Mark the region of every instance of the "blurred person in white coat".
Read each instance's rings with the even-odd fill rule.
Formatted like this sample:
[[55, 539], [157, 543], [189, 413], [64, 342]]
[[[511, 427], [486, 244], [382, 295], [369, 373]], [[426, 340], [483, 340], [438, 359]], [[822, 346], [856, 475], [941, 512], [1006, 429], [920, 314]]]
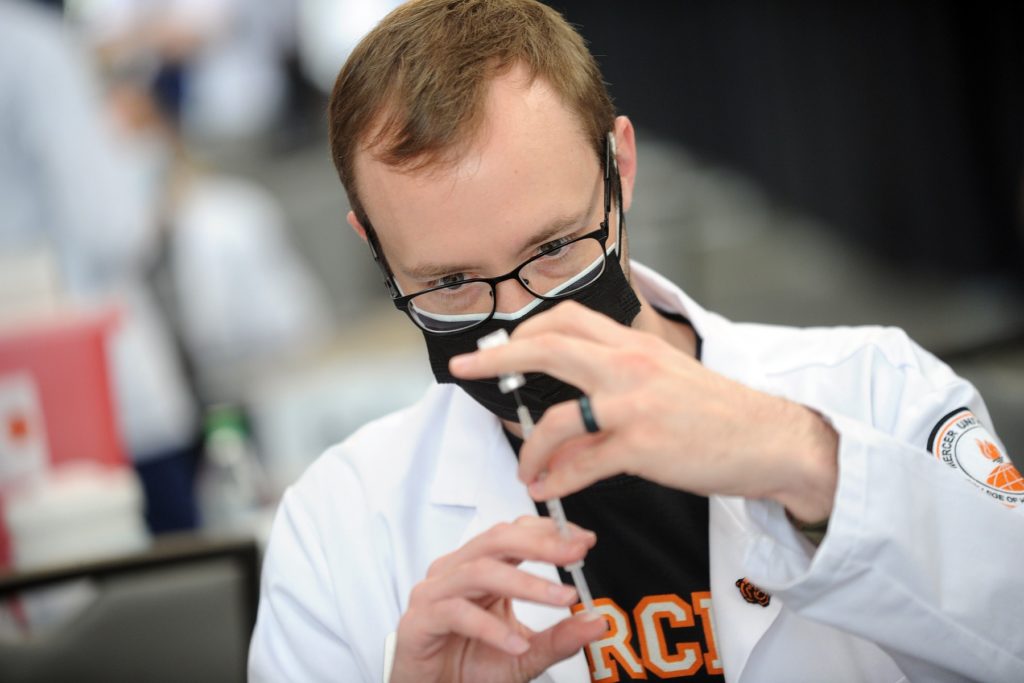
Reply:
[[329, 93], [340, 68], [349, 54], [367, 32], [385, 15], [400, 4], [399, 0], [297, 0], [296, 41], [297, 55], [305, 77], [325, 93]]
[[[437, 384], [416, 405], [372, 423], [323, 455], [284, 496], [264, 564], [259, 615], [250, 650], [250, 678], [255, 681], [605, 681], [678, 678], [752, 682], [1019, 681], [1024, 677], [1024, 639], [1020, 634], [1024, 480], [1008, 459], [978, 392], [899, 330], [876, 328], [802, 329], [735, 323], [705, 310], [669, 281], [630, 259], [624, 220], [638, 175], [635, 134], [629, 118], [616, 116], [595, 62], [580, 38], [553, 10], [531, 0], [417, 0], [391, 13], [356, 49], [338, 77], [329, 112], [332, 156], [352, 205], [347, 221], [369, 246], [395, 304], [422, 331]], [[525, 442], [513, 401], [493, 378], [527, 372], [522, 398], [538, 425]], [[560, 567], [583, 560], [597, 615], [585, 613]], [[564, 538], [546, 517], [545, 501], [558, 495], [575, 525]], [[477, 352], [476, 339], [501, 328], [512, 333], [509, 345]]]
[[295, 0], [265, 0], [257, 3], [238, 0], [85, 0], [69, 6], [70, 17], [79, 24], [104, 63], [117, 70], [127, 64], [149, 71], [147, 76], [154, 81], [163, 105], [171, 108], [182, 133], [191, 140], [248, 140], [268, 132], [282, 115], [288, 92], [285, 58], [295, 49]]
[[145, 146], [123, 147], [105, 117], [103, 102], [88, 55], [56, 14], [17, 0], [3, 0], [0, 4], [0, 137], [4, 151], [0, 163], [0, 247], [6, 250], [47, 248], [56, 255], [64, 285], [73, 300], [89, 305], [115, 303], [122, 311], [119, 326], [111, 341], [111, 360], [118, 418], [122, 436], [142, 477], [147, 495], [147, 517], [155, 531], [195, 527], [197, 520], [192, 484], [197, 423], [194, 405], [167, 325], [149, 290], [145, 275], [157, 243], [157, 226], [152, 207], [161, 185], [159, 152]]

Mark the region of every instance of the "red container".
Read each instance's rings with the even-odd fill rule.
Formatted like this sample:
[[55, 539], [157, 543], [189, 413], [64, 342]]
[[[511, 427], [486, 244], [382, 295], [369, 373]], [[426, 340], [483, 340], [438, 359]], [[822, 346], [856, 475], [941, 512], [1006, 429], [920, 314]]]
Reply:
[[[117, 322], [117, 314], [110, 310], [85, 312], [75, 311], [0, 326], [0, 384], [6, 379], [32, 385], [30, 403], [36, 403], [45, 435], [46, 467], [52, 468], [73, 460], [88, 460], [111, 466], [127, 466], [128, 462], [117, 428], [107, 353], [107, 337]], [[6, 432], [0, 435], [9, 439], [23, 437], [36, 421], [27, 421], [20, 414], [0, 415], [0, 425]], [[9, 564], [9, 543], [0, 523], [0, 567]]]

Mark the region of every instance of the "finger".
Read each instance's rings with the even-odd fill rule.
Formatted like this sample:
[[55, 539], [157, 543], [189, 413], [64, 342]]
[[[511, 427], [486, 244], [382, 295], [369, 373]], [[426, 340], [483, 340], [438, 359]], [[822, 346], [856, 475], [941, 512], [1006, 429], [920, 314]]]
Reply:
[[435, 576], [452, 570], [459, 565], [479, 558], [488, 557], [517, 564], [527, 560], [539, 561], [562, 565], [580, 560], [596, 542], [596, 534], [573, 525], [568, 539], [562, 538], [553, 522], [544, 524], [519, 524], [501, 523], [475, 537], [454, 552], [435, 560], [428, 571], [428, 576]]
[[529, 495], [535, 500], [543, 501], [572, 494], [596, 482], [621, 473], [631, 473], [625, 466], [626, 461], [621, 459], [626, 447], [622, 437], [610, 435], [597, 443], [582, 438], [572, 439], [566, 442], [549, 457], [545, 476], [534, 481], [528, 486]]
[[[419, 632], [434, 638], [455, 634], [474, 640], [478, 640], [514, 656], [521, 655], [529, 649], [529, 642], [511, 625], [487, 610], [466, 599], [456, 598], [435, 604], [431, 610], [422, 610], [414, 616], [413, 632]], [[421, 629], [416, 628], [416, 621], [421, 622]]]
[[553, 521], [548, 518], [537, 515], [522, 515], [515, 520], [514, 524], [539, 527], [540, 528], [550, 528], [554, 526]]
[[522, 664], [530, 678], [536, 677], [556, 663], [574, 655], [584, 646], [607, 635], [607, 621], [599, 614], [578, 613], [572, 617], [565, 619], [554, 626], [531, 637], [529, 651], [523, 655]]
[[[542, 527], [546, 529], [553, 529], [560, 535], [561, 533], [556, 524], [550, 517], [535, 515], [523, 515], [516, 519], [514, 523], [519, 524]], [[571, 537], [578, 537], [586, 541], [596, 538], [595, 533], [571, 522], [567, 522], [567, 526], [570, 531]]]
[[595, 434], [587, 433], [582, 417], [579, 401], [573, 400], [557, 404], [548, 409], [536, 425], [532, 433], [522, 446], [519, 456], [519, 479], [528, 485], [536, 480], [548, 467], [549, 460], [556, 450], [570, 439], [583, 439], [578, 443], [583, 446], [596, 444], [604, 439], [608, 433], [614, 431], [614, 422], [610, 417], [618, 413], [599, 408], [600, 399], [590, 395], [591, 409], [595, 419], [601, 430]]
[[553, 332], [513, 342], [507, 345], [478, 351], [454, 357], [449, 361], [449, 369], [455, 376], [466, 379], [476, 379], [494, 377], [508, 373], [542, 372], [578, 387], [586, 393], [594, 393], [601, 384], [602, 374], [610, 367], [609, 348], [596, 342], [575, 338], [563, 333]]
[[547, 312], [529, 317], [516, 327], [512, 334], [512, 339], [524, 339], [553, 332], [562, 333], [574, 337], [610, 346], [621, 346], [627, 343], [635, 332], [609, 317], [575, 301], [568, 300], [560, 303]]
[[475, 600], [488, 596], [518, 599], [546, 605], [567, 606], [575, 602], [578, 596], [574, 587], [550, 581], [492, 558], [481, 558], [461, 565], [453, 571], [418, 585], [416, 589], [416, 601], [425, 603], [438, 602], [452, 598], [465, 598]]

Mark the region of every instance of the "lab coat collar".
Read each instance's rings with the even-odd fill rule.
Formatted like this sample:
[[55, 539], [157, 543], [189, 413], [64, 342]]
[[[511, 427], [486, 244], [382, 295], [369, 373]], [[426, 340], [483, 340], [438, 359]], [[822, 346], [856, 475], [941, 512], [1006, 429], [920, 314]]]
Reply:
[[[431, 504], [475, 508], [475, 513], [463, 533], [459, 546], [500, 522], [510, 522], [523, 515], [536, 515], [536, 509], [523, 484], [517, 478], [517, 461], [503, 433], [500, 421], [456, 386], [449, 386], [451, 407], [439, 441], [440, 455], [431, 488]], [[715, 631], [729, 636], [718, 640], [719, 655], [732, 680], [739, 680], [751, 651], [779, 614], [781, 601], [773, 599], [766, 608], [745, 602], [734, 582], [744, 576], [744, 555], [752, 533], [743, 499], [711, 497], [709, 544]], [[765, 377], [726, 328], [729, 322], [714, 313], [707, 312], [671, 282], [640, 264], [631, 262], [634, 285], [654, 307], [686, 316], [703, 340], [702, 362], [710, 369], [755, 388], [765, 388]], [[535, 631], [545, 630], [569, 614], [567, 610], [516, 602], [515, 611], [521, 622]], [[587, 666], [582, 652], [548, 671], [546, 680], [557, 683], [587, 679]], [[522, 568], [557, 582], [558, 572], [551, 564], [525, 563]]]
[[631, 262], [632, 283], [652, 306], [663, 311], [681, 314], [689, 320], [694, 330], [703, 340], [701, 362], [710, 369], [750, 386], [763, 387], [765, 383], [763, 375], [744, 351], [734, 341], [726, 328], [732, 324], [720, 315], [707, 311], [666, 278], [639, 263]]
[[479, 484], [485, 476], [489, 458], [484, 456], [493, 453], [499, 438], [503, 438], [499, 420], [455, 385], [443, 385], [442, 389], [448, 392], [447, 402], [449, 407], [437, 445], [439, 455], [430, 491], [430, 503], [437, 505], [477, 508], [481, 493]]

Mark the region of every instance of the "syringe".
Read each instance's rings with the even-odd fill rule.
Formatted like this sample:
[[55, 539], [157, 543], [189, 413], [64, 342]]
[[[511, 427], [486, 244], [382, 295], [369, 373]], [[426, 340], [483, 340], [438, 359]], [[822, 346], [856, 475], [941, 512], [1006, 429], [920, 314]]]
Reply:
[[[499, 376], [499, 389], [504, 393], [512, 393], [516, 403], [516, 411], [522, 430], [522, 436], [524, 440], [528, 438], [534, 429], [534, 422], [518, 391], [527, 382], [521, 373], [508, 373]], [[581, 560], [564, 567], [570, 574], [582, 604], [587, 612], [594, 613], [593, 599], [582, 571], [583, 561]], [[570, 536], [567, 519], [560, 498], [555, 497], [545, 501], [549, 516], [553, 519], [562, 538], [568, 540]], [[508, 344], [509, 339], [507, 332], [502, 328], [479, 339], [477, 343], [480, 350]]]

